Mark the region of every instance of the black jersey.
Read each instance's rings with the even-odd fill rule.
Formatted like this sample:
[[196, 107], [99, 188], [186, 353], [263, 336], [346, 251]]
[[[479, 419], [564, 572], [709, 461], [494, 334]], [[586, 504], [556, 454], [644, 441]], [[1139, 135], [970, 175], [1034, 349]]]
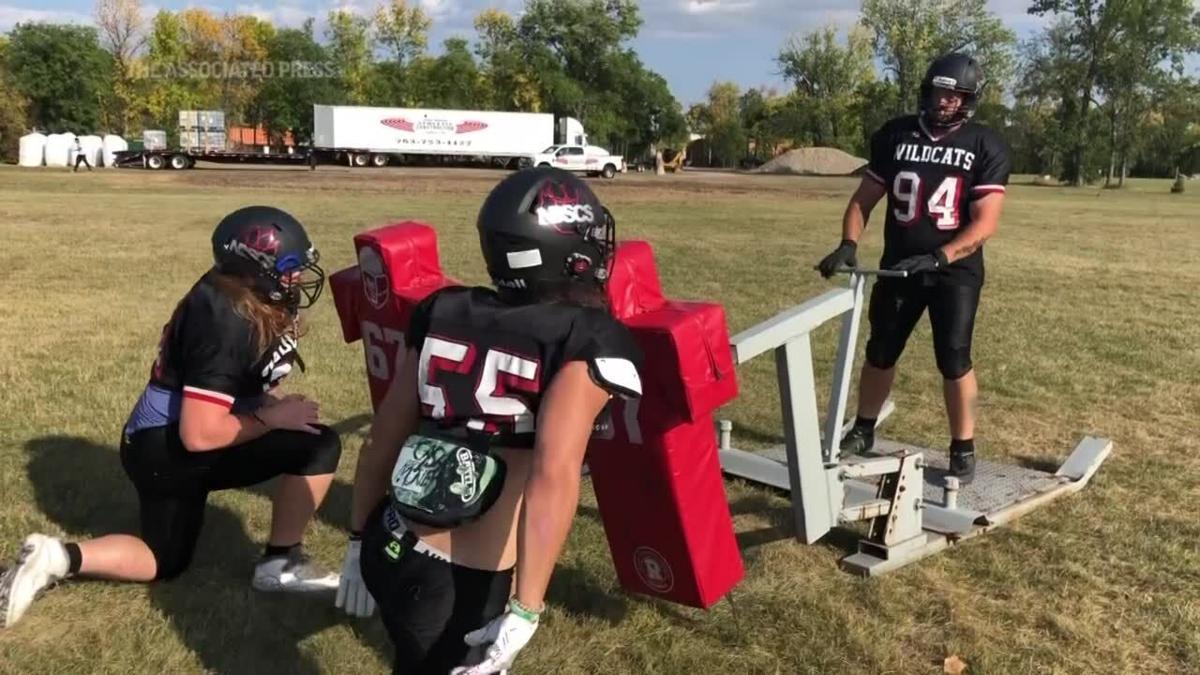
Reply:
[[[867, 175], [881, 183], [887, 189], [887, 208], [884, 237], [885, 245], [880, 267], [888, 267], [911, 255], [930, 253], [949, 242], [970, 223], [970, 203], [987, 194], [1005, 191], [1011, 169], [1009, 146], [994, 132], [978, 124], [968, 123], [941, 135], [930, 133], [916, 115], [890, 120], [872, 136]], [[982, 248], [971, 255], [952, 263], [944, 274], [964, 283], [983, 283], [983, 257]]]
[[408, 346], [420, 352], [419, 389], [423, 419], [445, 430], [483, 432], [494, 444], [511, 447], [532, 447], [537, 416], [543, 394], [559, 370], [570, 361], [586, 361], [593, 380], [610, 393], [629, 398], [641, 396], [641, 353], [628, 329], [604, 310], [559, 303], [508, 305], [490, 288], [447, 287], [428, 296], [414, 311], [408, 333]]
[[286, 334], [260, 353], [255, 328], [249, 321], [237, 314], [230, 299], [216, 287], [211, 272], [200, 279], [177, 306], [168, 323], [164, 326], [147, 388], [137, 403], [126, 428], [130, 432], [153, 426], [161, 426], [178, 420], [182, 398], [195, 398], [231, 408], [240, 403], [239, 410], [257, 405], [259, 398], [288, 375], [299, 357], [295, 337]]

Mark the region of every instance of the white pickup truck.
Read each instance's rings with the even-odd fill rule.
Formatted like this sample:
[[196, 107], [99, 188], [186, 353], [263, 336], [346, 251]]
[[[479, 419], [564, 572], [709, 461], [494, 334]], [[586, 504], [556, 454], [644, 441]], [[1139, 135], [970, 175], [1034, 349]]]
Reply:
[[591, 175], [599, 175], [611, 180], [618, 172], [625, 172], [623, 157], [609, 154], [604, 148], [590, 145], [557, 144], [529, 157], [532, 166], [552, 166], [572, 171], [585, 172]]

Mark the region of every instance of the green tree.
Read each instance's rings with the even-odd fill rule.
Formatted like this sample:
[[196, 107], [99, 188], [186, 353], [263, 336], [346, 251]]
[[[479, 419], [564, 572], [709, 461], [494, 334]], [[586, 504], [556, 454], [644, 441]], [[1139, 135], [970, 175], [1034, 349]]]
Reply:
[[313, 125], [313, 104], [336, 104], [341, 102], [335, 73], [326, 67], [329, 62], [328, 51], [313, 38], [313, 22], [310, 18], [301, 29], [284, 29], [277, 32], [268, 43], [269, 58], [273, 63], [290, 63], [288, 72], [265, 80], [258, 92], [253, 107], [255, 114], [251, 121], [263, 124], [274, 139], [278, 139], [284, 132], [291, 131], [296, 142], [310, 142]]
[[509, 14], [494, 8], [489, 8], [480, 12], [474, 19], [476, 34], [475, 49], [484, 78], [488, 106], [492, 109], [503, 111], [522, 111], [539, 112], [543, 110], [541, 91], [537, 80], [524, 56], [516, 25]]
[[1145, 149], [1137, 159], [1134, 168], [1141, 175], [1165, 177], [1179, 174], [1194, 175], [1200, 172], [1200, 83], [1193, 79], [1179, 76], [1173, 76], [1162, 82], [1155, 92], [1145, 123], [1140, 129]]
[[29, 102], [29, 118], [35, 125], [53, 132], [69, 131], [82, 134], [98, 131], [111, 100], [107, 95], [112, 63], [110, 55], [101, 48], [96, 30], [90, 27], [37, 23], [17, 24], [9, 35], [9, 42], [5, 50], [5, 63], [12, 87]]
[[131, 125], [144, 107], [143, 95], [136, 79], [137, 60], [146, 43], [147, 29], [139, 0], [100, 0], [96, 3], [95, 16], [102, 43], [112, 56], [113, 67], [111, 84], [113, 95], [116, 125], [122, 134], [128, 134]]
[[671, 93], [664, 78], [646, 68], [633, 51], [622, 51], [610, 55], [606, 70], [615, 76], [611, 91], [616, 94], [616, 102], [611, 109], [624, 112], [613, 126], [618, 128], [624, 145], [624, 153], [631, 156], [640, 156], [646, 153], [656, 154], [662, 150], [662, 145], [680, 147], [687, 137], [687, 126], [680, 104]]
[[422, 106], [457, 109], [472, 109], [486, 104], [484, 81], [466, 40], [460, 37], [451, 37], [444, 41], [442, 54], [435, 58], [422, 57], [413, 63], [412, 76], [421, 94], [416, 104]]
[[611, 71], [612, 64], [620, 62], [612, 56], [623, 48], [622, 43], [636, 36], [642, 22], [635, 0], [527, 0], [524, 13], [517, 25], [517, 38], [520, 44], [520, 53], [538, 83], [544, 110], [560, 115], [571, 115], [583, 121], [593, 138], [613, 140], [621, 126], [620, 96], [614, 96], [610, 88], [619, 76]]
[[828, 27], [789, 41], [776, 59], [783, 75], [794, 84], [797, 94], [796, 104], [807, 111], [810, 135], [816, 145], [837, 147], [852, 151], [862, 144], [863, 133], [859, 104], [863, 88], [873, 83], [875, 76], [872, 60], [871, 34], [864, 29], [850, 30], [845, 47], [838, 44], [836, 28]]
[[941, 54], [953, 51], [970, 53], [980, 62], [992, 87], [1001, 89], [1011, 75], [1013, 63], [1012, 49], [1016, 41], [1015, 33], [987, 10], [986, 0], [863, 0], [861, 24], [872, 31], [875, 51], [886, 71], [895, 81], [900, 94], [892, 113], [911, 112], [915, 105], [921, 79], [931, 60]]
[[329, 13], [327, 35], [329, 42], [328, 48], [331, 59], [340, 73], [340, 85], [348, 102], [354, 104], [363, 104], [369, 102], [373, 45], [370, 35], [371, 21], [345, 10], [334, 10]]
[[432, 21], [417, 2], [411, 4], [406, 0], [390, 0], [386, 4], [381, 6], [376, 10], [374, 26], [378, 42], [388, 50], [394, 62], [403, 66], [424, 53], [428, 45], [428, 34]]
[[[1058, 139], [1063, 148], [1062, 179], [1080, 186], [1107, 160], [1110, 184], [1120, 155], [1128, 156], [1139, 120], [1144, 118], [1155, 86], [1165, 76], [1160, 64], [1167, 60], [1178, 70], [1186, 53], [1195, 51], [1196, 14], [1190, 0], [1034, 0], [1028, 12], [1040, 16], [1053, 15], [1060, 18], [1039, 37], [1033, 67], [1027, 79], [1052, 84], [1060, 102]], [[1106, 157], [1097, 157], [1097, 136], [1107, 137]]]
[[10, 83], [5, 65], [6, 61], [7, 40], [0, 35], [0, 161], [15, 161], [18, 153], [19, 139], [28, 129], [27, 109], [30, 102]]
[[178, 14], [164, 10], [157, 13], [153, 19], [147, 43], [147, 55], [139, 71], [144, 78], [146, 122], [152, 127], [165, 130], [171, 143], [177, 140], [178, 110], [199, 109], [216, 101], [207, 100], [201, 92], [201, 83], [190, 75], [189, 34], [185, 27], [184, 19]]
[[710, 154], [707, 164], [728, 167], [736, 166], [745, 153], [747, 142], [741, 114], [741, 102], [742, 94], [738, 86], [732, 82], [716, 82], [708, 89], [706, 102], [701, 109], [692, 109], [699, 126], [697, 132], [703, 135]]
[[1051, 66], [1054, 70], [1033, 74], [1034, 79], [1044, 77], [1052, 80], [1061, 87], [1062, 105], [1060, 119], [1064, 142], [1070, 147], [1063, 160], [1063, 179], [1080, 187], [1090, 174], [1086, 160], [1086, 149], [1093, 135], [1091, 111], [1103, 62], [1109, 56], [1118, 13], [1106, 11], [1111, 4], [1092, 0], [1034, 0], [1029, 9], [1029, 13], [1040, 16], [1057, 15], [1063, 17], [1047, 30], [1042, 42], [1043, 54], [1040, 65]]
[[1097, 88], [1104, 100], [1103, 107], [1109, 126], [1109, 158], [1106, 185], [1123, 184], [1130, 153], [1134, 150], [1138, 130], [1144, 121], [1155, 91], [1169, 83], [1169, 74], [1162, 66], [1165, 62], [1176, 74], [1183, 70], [1183, 55], [1196, 49], [1198, 32], [1193, 22], [1196, 17], [1191, 0], [1142, 0], [1138, 2], [1114, 2], [1108, 10], [1115, 13], [1114, 23], [1117, 27], [1112, 34], [1108, 58], [1102, 59], [1097, 78]]
[[223, 38], [221, 46], [221, 61], [224, 65], [219, 81], [221, 90], [219, 109], [225, 111], [228, 120], [249, 121], [258, 114], [253, 109], [259, 92], [268, 79], [272, 79], [279, 74], [265, 69], [276, 29], [272, 24], [249, 15], [231, 15], [223, 18]]

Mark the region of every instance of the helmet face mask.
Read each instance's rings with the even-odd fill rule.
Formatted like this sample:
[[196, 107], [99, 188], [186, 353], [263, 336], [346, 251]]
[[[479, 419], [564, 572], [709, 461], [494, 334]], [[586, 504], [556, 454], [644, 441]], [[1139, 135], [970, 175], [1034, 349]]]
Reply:
[[[929, 67], [922, 81], [920, 95], [920, 117], [925, 124], [937, 128], [950, 128], [966, 122], [974, 116], [977, 104], [986, 84], [982, 69], [972, 57], [958, 53], [950, 53], [935, 59]], [[946, 91], [961, 94], [961, 101], [956, 109], [947, 112], [940, 103]]]
[[294, 312], [311, 306], [320, 296], [326, 276], [318, 263], [320, 254], [312, 245], [302, 225], [287, 213], [273, 207], [253, 206], [237, 210], [225, 217], [218, 225], [212, 237], [214, 265], [219, 272], [246, 278], [258, 294], [270, 303], [281, 305]]
[[610, 211], [602, 205], [585, 182], [569, 172], [553, 168], [533, 168], [514, 173], [497, 185], [485, 200], [477, 222], [482, 252], [494, 284], [502, 294], [521, 301], [536, 300], [572, 287], [602, 291], [610, 275], [615, 247], [615, 222]]
[[310, 248], [303, 257], [290, 255], [276, 261], [277, 284], [282, 296], [283, 303], [294, 310], [309, 308], [314, 304], [321, 294], [325, 280], [324, 270], [319, 266], [319, 252], [314, 248]]

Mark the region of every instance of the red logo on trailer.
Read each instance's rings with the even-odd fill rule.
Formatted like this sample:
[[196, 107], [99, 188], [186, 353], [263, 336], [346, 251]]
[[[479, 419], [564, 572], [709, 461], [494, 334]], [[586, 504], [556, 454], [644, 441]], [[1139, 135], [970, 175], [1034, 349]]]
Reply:
[[464, 121], [458, 124], [455, 130], [455, 133], [460, 134], [468, 133], [478, 131], [485, 129], [488, 125], [484, 122], [471, 120], [473, 121]]
[[381, 119], [381, 124], [398, 130], [411, 132], [414, 131], [414, 127], [413, 123], [403, 118], [387, 118], [382, 120]]

